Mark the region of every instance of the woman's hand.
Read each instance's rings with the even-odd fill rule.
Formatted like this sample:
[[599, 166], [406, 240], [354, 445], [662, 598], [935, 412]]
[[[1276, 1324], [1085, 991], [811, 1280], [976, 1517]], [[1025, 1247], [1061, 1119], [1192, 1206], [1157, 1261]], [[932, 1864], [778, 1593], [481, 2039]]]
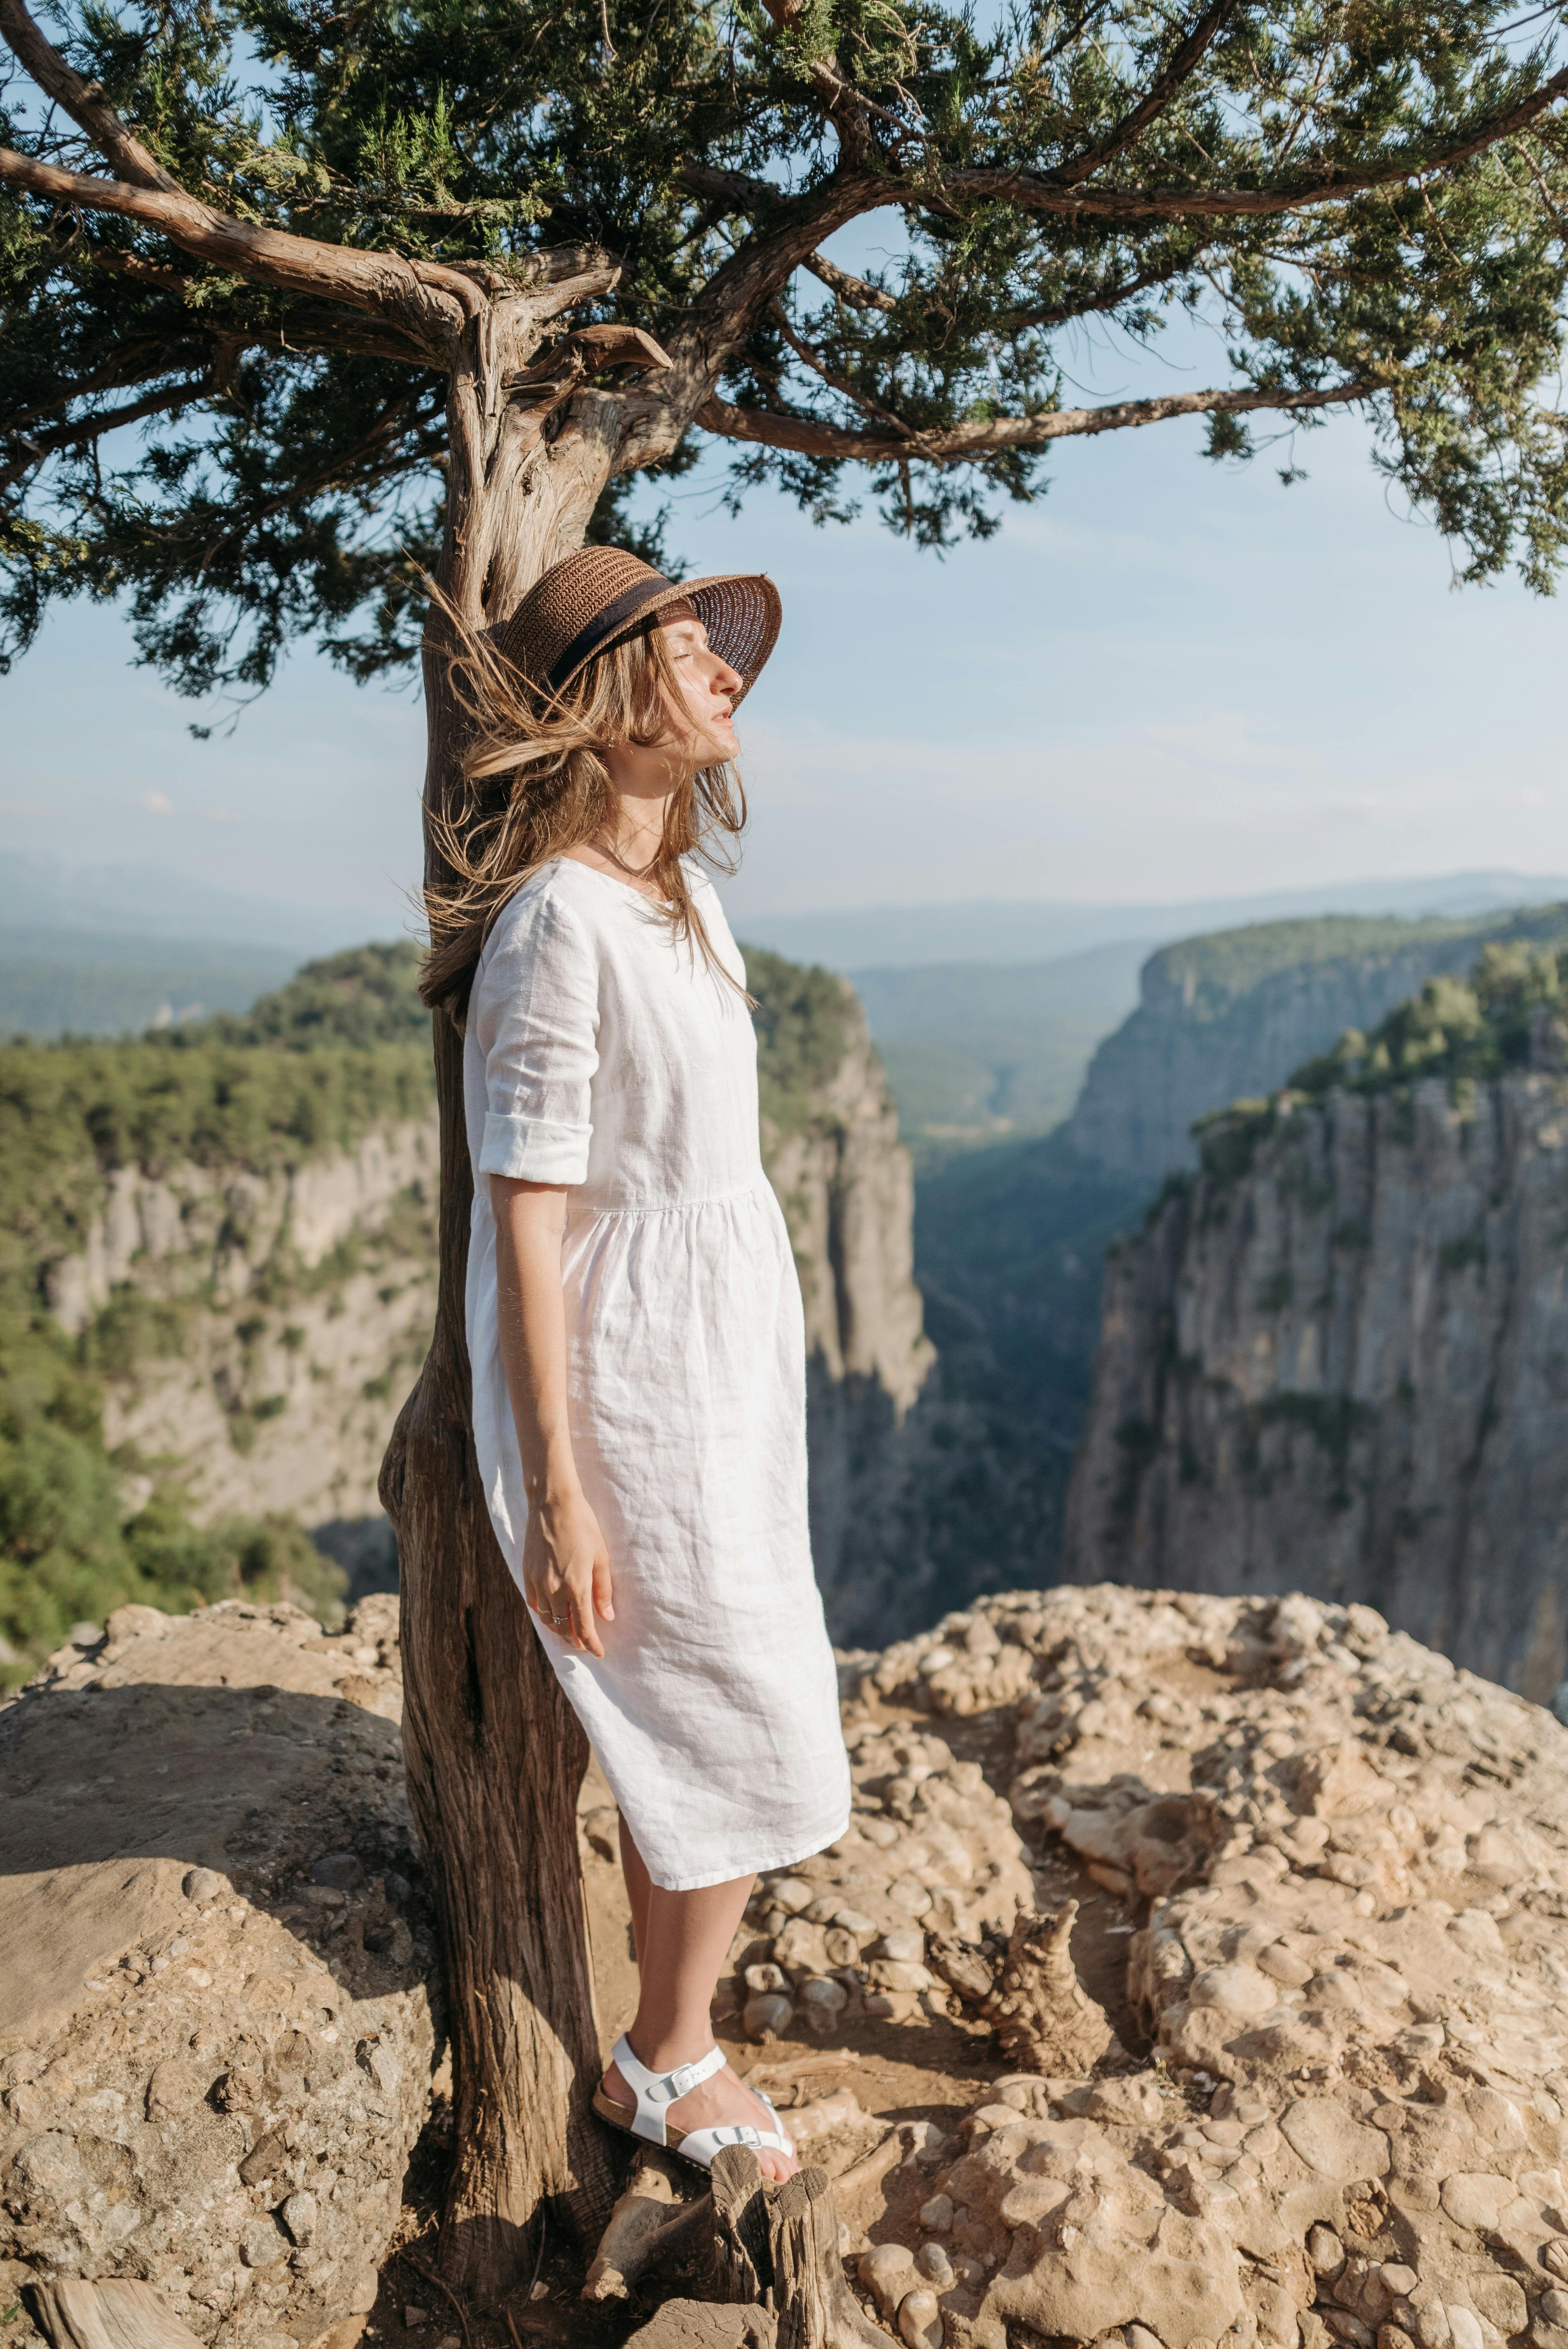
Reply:
[[499, 1335], [529, 1506], [521, 1564], [526, 1601], [556, 1633], [580, 1651], [603, 1658], [594, 1618], [614, 1621], [613, 1584], [607, 1548], [594, 1515], [583, 1494], [573, 1456], [567, 1401], [566, 1336], [561, 1271], [566, 1187], [490, 1174], [489, 1179], [497, 1227]]
[[593, 1512], [579, 1489], [531, 1501], [522, 1562], [524, 1587], [528, 1602], [552, 1629], [579, 1650], [603, 1659], [603, 1651], [594, 1618], [614, 1621], [613, 1580], [606, 1546]]

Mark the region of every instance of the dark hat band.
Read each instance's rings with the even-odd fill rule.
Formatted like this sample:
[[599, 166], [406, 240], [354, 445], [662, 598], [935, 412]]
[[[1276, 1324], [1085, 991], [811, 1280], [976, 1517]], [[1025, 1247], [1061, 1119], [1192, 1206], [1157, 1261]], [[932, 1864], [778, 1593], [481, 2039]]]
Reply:
[[652, 571], [596, 614], [569, 644], [551, 667], [546, 682], [552, 692], [612, 634], [662, 592], [675, 587], [676, 584]]

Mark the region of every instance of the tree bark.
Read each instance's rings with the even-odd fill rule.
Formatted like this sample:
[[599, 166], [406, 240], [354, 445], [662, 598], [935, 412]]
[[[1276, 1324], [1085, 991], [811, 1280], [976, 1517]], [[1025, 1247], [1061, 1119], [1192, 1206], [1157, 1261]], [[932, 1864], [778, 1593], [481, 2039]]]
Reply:
[[[614, 2194], [609, 2142], [588, 2106], [600, 2065], [574, 1808], [589, 1752], [493, 1537], [473, 1449], [463, 1300], [472, 1186], [464, 1122], [461, 1035], [449, 1017], [437, 1015], [434, 1049], [440, 1126], [439, 1288], [433, 1342], [418, 1382], [400, 1415], [382, 1473], [382, 1497], [397, 1531], [406, 1689], [404, 1745], [407, 1781], [441, 1934], [454, 2074], [456, 2151], [442, 2228], [441, 2265], [454, 2290], [493, 2300], [528, 2275], [547, 2214], [588, 2243], [603, 2225]], [[448, 532], [438, 584], [470, 625], [493, 626], [509, 616], [540, 572], [578, 544], [615, 456], [614, 404], [579, 391], [549, 443], [526, 409], [494, 396], [494, 358], [474, 327], [451, 385]], [[448, 678], [443, 621], [433, 609], [426, 634], [424, 673], [428, 730], [426, 813], [447, 806], [458, 780], [464, 719]], [[427, 879], [442, 878], [441, 862], [427, 820]]]

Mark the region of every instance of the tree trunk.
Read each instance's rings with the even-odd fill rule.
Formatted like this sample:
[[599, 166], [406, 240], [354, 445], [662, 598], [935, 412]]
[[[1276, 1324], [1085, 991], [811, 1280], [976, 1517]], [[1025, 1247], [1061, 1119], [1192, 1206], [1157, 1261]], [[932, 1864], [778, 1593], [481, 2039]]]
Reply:
[[[454, 2073], [456, 2148], [442, 2230], [442, 2268], [455, 2290], [494, 2300], [529, 2274], [547, 2212], [590, 2242], [604, 2223], [614, 2194], [608, 2140], [588, 2108], [600, 2064], [574, 1810], [589, 1752], [492, 1536], [472, 1443], [463, 1300], [472, 1185], [464, 1124], [461, 1034], [438, 1013], [433, 1040], [440, 1127], [439, 1288], [433, 1342], [418, 1382], [400, 1415], [382, 1473], [382, 1497], [397, 1531], [406, 1696], [403, 1737], [407, 1782], [441, 1937]], [[448, 533], [438, 583], [471, 626], [493, 626], [508, 617], [539, 573], [578, 544], [614, 458], [611, 403], [578, 392], [550, 446], [514, 405], [489, 418], [479, 333], [451, 387]], [[457, 779], [463, 719], [447, 678], [440, 615], [431, 613], [423, 667], [429, 735], [426, 811], [445, 806]], [[427, 823], [427, 879], [442, 877]]]

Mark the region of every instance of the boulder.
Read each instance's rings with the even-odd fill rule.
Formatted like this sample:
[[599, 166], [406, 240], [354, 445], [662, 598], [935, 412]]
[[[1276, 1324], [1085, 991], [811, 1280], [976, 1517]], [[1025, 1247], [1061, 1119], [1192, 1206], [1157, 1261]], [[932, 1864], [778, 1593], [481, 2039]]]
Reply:
[[435, 2040], [432, 1946], [402, 1782], [396, 1599], [366, 1599], [336, 1637], [295, 1607], [226, 1603], [179, 1619], [137, 1605], [117, 1609], [95, 1650], [66, 1652], [0, 1718], [0, 2259], [45, 2281], [115, 2280], [151, 2286], [169, 2313], [199, 2338], [252, 2349], [307, 2343], [368, 2311], [398, 2210], [407, 2156], [428, 2113]]

